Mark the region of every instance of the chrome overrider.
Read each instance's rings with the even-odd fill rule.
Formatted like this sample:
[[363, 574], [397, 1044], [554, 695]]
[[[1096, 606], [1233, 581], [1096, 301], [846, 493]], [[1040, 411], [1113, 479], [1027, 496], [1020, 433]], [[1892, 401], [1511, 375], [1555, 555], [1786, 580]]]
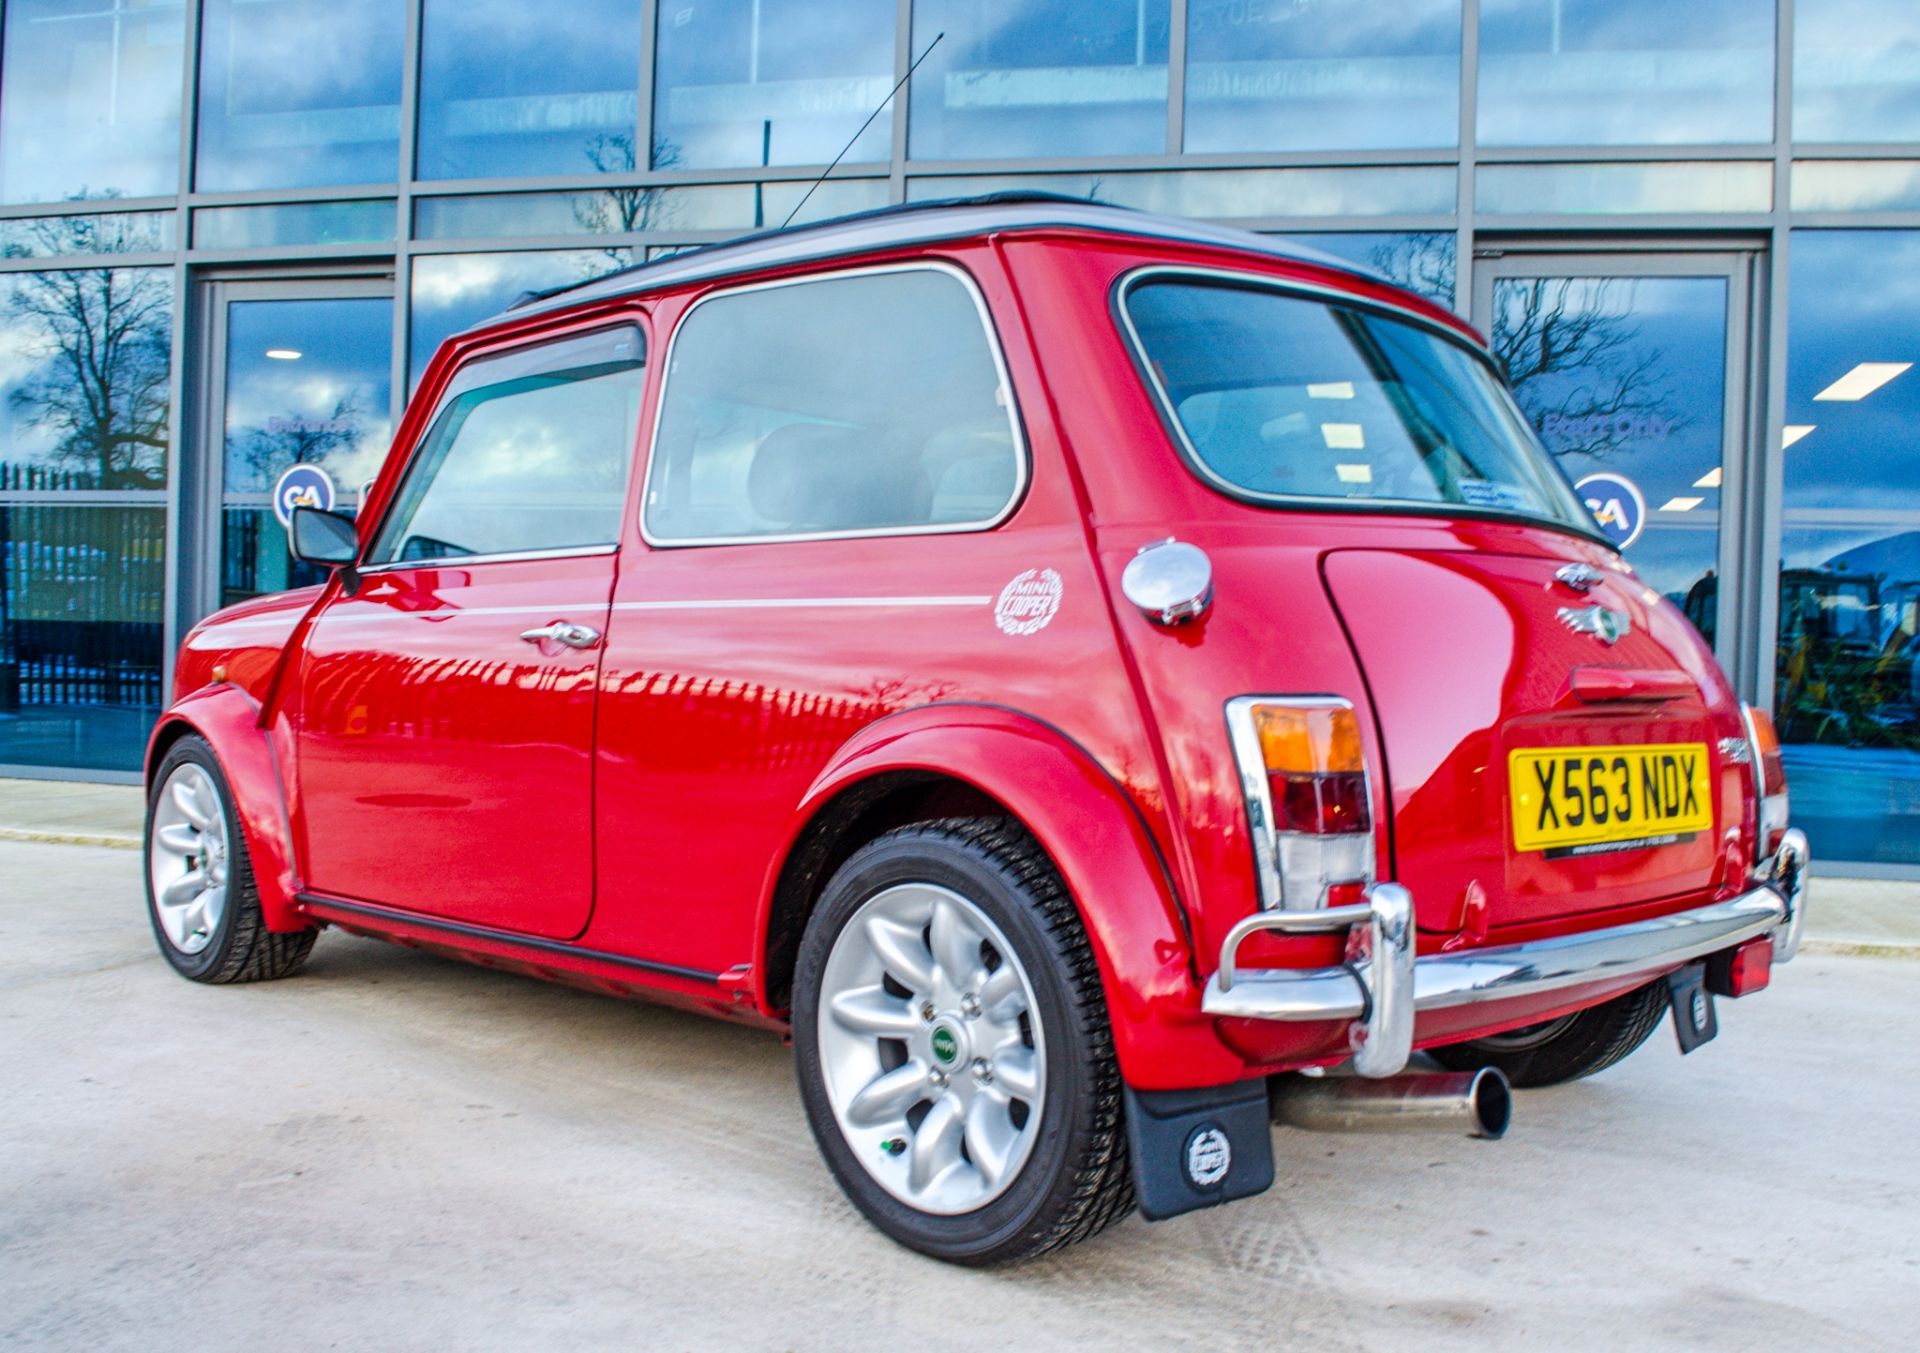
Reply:
[[[1789, 961], [1798, 950], [1804, 925], [1807, 842], [1801, 830], [1788, 830], [1776, 854], [1759, 870], [1760, 885], [1743, 894], [1693, 909], [1632, 923], [1541, 940], [1416, 957], [1412, 896], [1404, 886], [1376, 883], [1361, 903], [1312, 911], [1261, 911], [1235, 925], [1222, 944], [1218, 969], [1205, 988], [1202, 1007], [1209, 1015], [1297, 1022], [1349, 1020], [1354, 1072], [1366, 1077], [1388, 1077], [1403, 1071], [1411, 1054], [1416, 1012], [1522, 997], [1642, 974], [1652, 977], [1693, 960], [1771, 933], [1775, 962]], [[1348, 931], [1349, 963], [1324, 968], [1238, 970], [1237, 950], [1250, 935], [1263, 931], [1298, 934]]]

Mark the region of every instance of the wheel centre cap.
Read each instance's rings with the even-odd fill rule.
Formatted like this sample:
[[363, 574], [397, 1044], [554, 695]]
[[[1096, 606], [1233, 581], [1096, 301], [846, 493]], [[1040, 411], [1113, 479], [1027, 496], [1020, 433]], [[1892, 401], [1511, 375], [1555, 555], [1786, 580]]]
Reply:
[[936, 1065], [943, 1069], [955, 1067], [965, 1059], [966, 1040], [963, 1032], [955, 1022], [943, 1018], [933, 1026], [929, 1036], [929, 1049]]

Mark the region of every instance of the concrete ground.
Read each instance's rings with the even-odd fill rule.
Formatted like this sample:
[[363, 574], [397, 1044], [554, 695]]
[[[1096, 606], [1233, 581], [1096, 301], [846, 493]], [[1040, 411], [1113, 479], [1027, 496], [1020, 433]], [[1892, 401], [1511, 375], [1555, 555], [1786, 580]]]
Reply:
[[945, 1267], [892, 1245], [853, 1214], [818, 1161], [795, 1095], [789, 1054], [770, 1036], [327, 934], [303, 975], [277, 984], [211, 989], [177, 979], [153, 951], [131, 851], [0, 843], [0, 1344], [69, 1349], [588, 1349], [901, 1350], [1250, 1348], [1908, 1348], [1920, 1302], [1920, 1153], [1912, 1148], [1920, 1091], [1920, 967], [1909, 961], [1813, 954], [1780, 971], [1771, 992], [1720, 1006], [1721, 1039], [1682, 1062], [1665, 1030], [1628, 1062], [1588, 1083], [1522, 1095], [1507, 1141], [1277, 1134], [1280, 1183], [1263, 1197], [1152, 1227], [1135, 1217], [1094, 1241], [1025, 1267], [982, 1273]]

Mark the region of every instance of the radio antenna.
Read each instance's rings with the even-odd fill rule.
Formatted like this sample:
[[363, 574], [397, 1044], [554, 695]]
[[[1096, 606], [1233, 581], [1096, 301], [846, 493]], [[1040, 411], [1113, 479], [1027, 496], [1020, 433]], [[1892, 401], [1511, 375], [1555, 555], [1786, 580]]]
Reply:
[[811, 185], [782, 223], [781, 230], [786, 228], [820, 185], [831, 173], [880, 113], [908, 82], [916, 69], [944, 36], [943, 31], [936, 35], [903, 76], [868, 116], [866, 120], [823, 172]]

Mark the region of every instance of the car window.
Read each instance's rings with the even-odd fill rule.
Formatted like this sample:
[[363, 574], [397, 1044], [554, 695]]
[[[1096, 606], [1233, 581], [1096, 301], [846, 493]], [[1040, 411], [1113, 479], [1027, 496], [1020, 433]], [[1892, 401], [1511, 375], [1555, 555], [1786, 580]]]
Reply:
[[637, 431], [643, 382], [644, 340], [638, 328], [625, 326], [483, 359], [463, 368], [444, 397], [367, 561], [371, 564], [612, 545], [617, 540]]
[[1181, 277], [1147, 279], [1125, 292], [1126, 313], [1151, 376], [1194, 460], [1205, 475], [1244, 496], [1270, 500], [1338, 500], [1353, 506], [1449, 505], [1550, 520], [1591, 532], [1591, 517], [1537, 442], [1488, 365], [1466, 347], [1421, 324], [1396, 319], [1375, 310], [1308, 298], [1253, 284]]
[[948, 270], [918, 266], [721, 293], [695, 306], [682, 321], [673, 342], [647, 488], [644, 520], [650, 540], [679, 543], [959, 528], [989, 524], [1005, 513], [1025, 481], [1025, 459], [1003, 371], [972, 288]]

